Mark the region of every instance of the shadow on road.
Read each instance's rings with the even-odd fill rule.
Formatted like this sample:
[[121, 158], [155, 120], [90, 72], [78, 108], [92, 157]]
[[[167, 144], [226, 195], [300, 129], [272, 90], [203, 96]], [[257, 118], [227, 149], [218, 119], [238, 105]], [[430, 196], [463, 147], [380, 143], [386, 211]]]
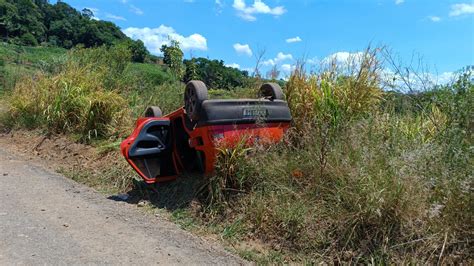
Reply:
[[125, 194], [115, 195], [108, 197], [108, 199], [126, 202], [130, 204], [137, 204], [141, 201], [146, 200], [158, 208], [164, 208], [172, 211], [178, 209], [187, 207], [196, 198], [198, 193], [205, 183], [205, 179], [202, 175], [194, 174], [180, 175], [176, 180], [172, 181], [150, 185], [140, 181], [134, 181], [134, 187]]

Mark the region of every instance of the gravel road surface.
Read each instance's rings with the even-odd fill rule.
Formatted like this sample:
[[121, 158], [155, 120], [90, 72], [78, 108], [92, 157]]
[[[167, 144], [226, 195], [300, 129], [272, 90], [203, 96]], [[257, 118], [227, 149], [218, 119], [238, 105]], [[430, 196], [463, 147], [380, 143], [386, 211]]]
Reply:
[[0, 148], [0, 265], [22, 264], [31, 265], [46, 264], [50, 265], [79, 264], [129, 264], [138, 265], [163, 264], [210, 265], [208, 264], [229, 265], [247, 264], [245, 262], [227, 252], [219, 245], [192, 235], [184, 231], [165, 219], [138, 211], [136, 205], [111, 200], [89, 188], [70, 180], [18, 155], [14, 155], [8, 151]]

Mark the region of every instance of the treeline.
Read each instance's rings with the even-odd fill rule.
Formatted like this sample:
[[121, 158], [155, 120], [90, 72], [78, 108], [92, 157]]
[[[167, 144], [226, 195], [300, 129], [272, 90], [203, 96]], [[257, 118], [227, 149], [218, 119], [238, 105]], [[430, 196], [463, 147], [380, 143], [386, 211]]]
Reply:
[[94, 19], [94, 15], [91, 9], [84, 9], [80, 12], [66, 3], [59, 1], [55, 4], [51, 4], [46, 0], [0, 0], [0, 37], [3, 41], [19, 45], [35, 46], [39, 45], [63, 47], [68, 49], [78, 45], [88, 48], [104, 45], [112, 45], [121, 42], [126, 42], [129, 46], [133, 53], [133, 60], [139, 62], [143, 62], [148, 52], [141, 41], [134, 41], [129, 38], [122, 32], [118, 26], [111, 22]]
[[188, 60], [184, 60], [184, 63], [186, 70], [183, 80], [185, 82], [192, 80], [201, 80], [211, 88], [225, 88], [246, 87], [249, 83], [249, 78], [248, 71], [244, 71], [231, 67], [225, 66], [223, 60], [208, 60], [210, 59], [199, 57], [201, 58], [193, 58]]
[[232, 67], [226, 66], [222, 60], [209, 60], [211, 59], [201, 57], [188, 59], [183, 59], [183, 53], [177, 41], [171, 41], [170, 45], [164, 45], [160, 48], [163, 53], [163, 61], [169, 68], [176, 78], [186, 83], [192, 80], [202, 80], [209, 88], [216, 89], [229, 89], [251, 87], [256, 80], [255, 78], [249, 76], [248, 71], [244, 71]]
[[[159, 63], [158, 58], [150, 54], [141, 40], [133, 40], [126, 36], [117, 25], [112, 22], [97, 20], [92, 10], [86, 8], [80, 11], [61, 1], [51, 5], [47, 0], [0, 0], [0, 41], [27, 46], [43, 46], [60, 47], [68, 49], [78, 46], [88, 48], [102, 46], [126, 45], [131, 53], [131, 61], [140, 63], [147, 62]], [[163, 64], [171, 70], [175, 80], [186, 82], [193, 79], [203, 80], [209, 88], [218, 89], [229, 89], [247, 87], [254, 81], [247, 71], [242, 71], [238, 69], [226, 66], [222, 60], [211, 60], [203, 57], [184, 60], [183, 53], [177, 41], [171, 41], [170, 45], [163, 45], [162, 49], [163, 55]]]

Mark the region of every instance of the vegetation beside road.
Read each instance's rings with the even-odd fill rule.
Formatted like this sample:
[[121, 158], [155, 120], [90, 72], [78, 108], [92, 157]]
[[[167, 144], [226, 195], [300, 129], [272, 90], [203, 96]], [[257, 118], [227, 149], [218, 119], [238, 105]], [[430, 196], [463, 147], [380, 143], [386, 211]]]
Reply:
[[[369, 50], [350, 73], [335, 65], [330, 65], [318, 73], [309, 74], [301, 67], [294, 71], [284, 88], [295, 121], [284, 142], [272, 147], [254, 147], [250, 151], [243, 147], [222, 151], [214, 177], [195, 181], [187, 199], [170, 209], [177, 222], [185, 226], [219, 234], [245, 258], [262, 262], [316, 261], [389, 262], [455, 262], [469, 260], [472, 235], [472, 112], [473, 86], [469, 72], [461, 73], [456, 82], [414, 94], [383, 91], [379, 55], [376, 50]], [[86, 49], [75, 49], [38, 61], [31, 59], [30, 69], [5, 93], [9, 104], [8, 115], [2, 121], [8, 128], [39, 128], [45, 132], [69, 134], [74, 139], [100, 147], [103, 153], [114, 152], [122, 138], [131, 131], [134, 120], [148, 105], [158, 105], [167, 113], [182, 105], [183, 86], [167, 68], [156, 65], [132, 63], [127, 46], [118, 46]], [[116, 186], [117, 190], [127, 191], [135, 187], [146, 200], [157, 196], [132, 180], [130, 171], [111, 163], [91, 179], [80, 171], [63, 171], [77, 180], [93, 186]], [[215, 97], [236, 97], [251, 96], [254, 87], [232, 91], [210, 90]], [[159, 187], [164, 194], [190, 184], [183, 176], [177, 183]], [[20, 53], [27, 58], [29, 53]]]
[[[263, 263], [311, 262], [394, 263], [445, 263], [472, 262], [473, 219], [473, 110], [474, 90], [472, 68], [460, 71], [453, 82], [441, 85], [433, 84], [410, 68], [404, 75], [403, 67], [386, 77], [386, 63], [394, 62], [380, 49], [368, 49], [364, 54], [345, 63], [325, 62], [320, 69], [308, 72], [301, 63], [286, 81], [276, 79], [283, 87], [294, 121], [283, 142], [273, 146], [258, 146], [250, 148], [238, 145], [233, 149], [221, 149], [214, 176], [206, 178], [181, 176], [176, 182], [151, 188], [133, 179], [135, 175], [124, 160], [117, 160], [119, 142], [131, 132], [136, 118], [150, 105], [160, 106], [165, 114], [183, 105], [184, 81], [201, 78], [210, 86], [210, 97], [221, 98], [253, 97], [264, 80], [260, 75], [225, 66], [223, 61], [200, 58], [185, 60], [177, 42], [162, 46], [163, 59], [148, 54], [142, 43], [128, 40], [113, 23], [92, 20], [90, 9], [79, 12], [62, 2], [52, 5], [44, 1], [20, 1], [0, 0], [0, 33], [5, 41], [0, 44], [0, 122], [3, 130], [36, 129], [45, 135], [62, 134], [74, 141], [94, 146], [103, 157], [113, 158], [85, 167], [64, 168], [62, 172], [72, 178], [102, 191], [127, 192], [138, 201], [142, 199], [149, 200], [156, 208], [169, 210], [177, 223], [189, 229], [218, 235], [244, 258]], [[55, 15], [55, 21], [46, 21], [45, 11]], [[60, 28], [68, 32], [55, 33]]]
[[[432, 263], [437, 262], [454, 263], [471, 259], [470, 251], [473, 234], [472, 213], [473, 158], [472, 147], [474, 86], [468, 73], [461, 74], [455, 83], [413, 95], [393, 95], [380, 89], [381, 82], [376, 63], [368, 52], [353, 76], [343, 76], [335, 69], [329, 69], [318, 74], [308, 74], [300, 69], [293, 73], [285, 88], [294, 123], [285, 141], [273, 147], [257, 147], [248, 152], [242, 152], [242, 147], [221, 154], [217, 174], [209, 183], [209, 190], [202, 209], [207, 224], [220, 226], [222, 235], [236, 244], [244, 240], [257, 240], [271, 247], [270, 259], [280, 262], [297, 257], [306, 262], [329, 261], [365, 263]], [[414, 105], [409, 108], [399, 108], [398, 101], [403, 97], [409, 97]], [[247, 258], [255, 258], [253, 253], [246, 253]]]

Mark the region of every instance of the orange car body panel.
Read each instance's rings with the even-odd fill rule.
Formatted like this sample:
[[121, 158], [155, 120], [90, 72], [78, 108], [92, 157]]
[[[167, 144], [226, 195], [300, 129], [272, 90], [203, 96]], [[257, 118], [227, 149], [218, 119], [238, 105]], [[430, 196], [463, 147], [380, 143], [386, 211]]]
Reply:
[[285, 132], [289, 127], [289, 122], [277, 123], [269, 123], [265, 124], [249, 123], [225, 125], [212, 125], [196, 126], [190, 130], [185, 124], [185, 113], [184, 108], [181, 108], [163, 117], [157, 118], [139, 118], [136, 123], [136, 126], [132, 134], [120, 144], [122, 154], [137, 173], [143, 178], [146, 183], [155, 183], [173, 180], [185, 169], [184, 164], [181, 160], [176, 147], [176, 141], [173, 141], [172, 153], [173, 165], [176, 175], [154, 178], [150, 178], [143, 174], [135, 164], [129, 157], [129, 149], [143, 128], [143, 126], [151, 121], [170, 121], [170, 127], [176, 127], [177, 120], [184, 124], [182, 126], [189, 136], [188, 145], [204, 155], [204, 174], [211, 174], [214, 170], [217, 153], [216, 145], [234, 145], [245, 137], [249, 146], [256, 142], [263, 143], [275, 143], [282, 139]]

